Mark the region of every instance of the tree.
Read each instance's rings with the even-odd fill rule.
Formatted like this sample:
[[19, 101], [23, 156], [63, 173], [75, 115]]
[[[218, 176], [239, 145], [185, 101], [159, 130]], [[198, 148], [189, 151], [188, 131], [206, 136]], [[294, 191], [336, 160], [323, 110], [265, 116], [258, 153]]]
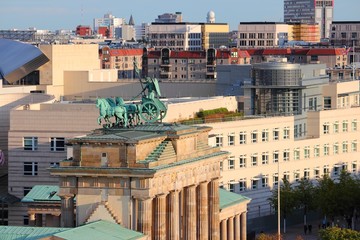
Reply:
[[307, 225], [307, 215], [308, 211], [315, 209], [315, 202], [313, 197], [314, 195], [315, 189], [312, 183], [307, 179], [302, 178], [299, 182], [299, 185], [296, 186], [294, 192], [295, 203], [298, 207], [303, 208], [304, 218], [304, 225]]
[[[292, 213], [296, 206], [295, 198], [294, 195], [294, 191], [291, 186], [290, 182], [285, 178], [283, 178], [283, 183], [280, 188], [280, 213], [284, 220], [284, 234], [286, 231], [286, 221], [287, 215]], [[278, 207], [278, 191], [279, 190], [275, 189], [272, 191], [272, 195], [268, 200], [275, 210], [277, 213]]]
[[321, 211], [324, 216], [329, 216], [333, 223], [334, 219], [334, 218], [337, 214], [337, 210], [338, 204], [336, 197], [336, 187], [334, 182], [326, 173], [320, 181], [319, 179], [319, 183], [315, 191], [316, 195], [315, 198], [317, 208]]
[[359, 205], [360, 197], [359, 183], [358, 180], [353, 178], [350, 173], [344, 170], [340, 173], [339, 182], [337, 185], [336, 190], [336, 194], [338, 203], [340, 203], [337, 208], [338, 209], [337, 214], [339, 215], [346, 216], [349, 225], [354, 225], [352, 224], [351, 223], [351, 217], [355, 218], [354, 217], [356, 210]]

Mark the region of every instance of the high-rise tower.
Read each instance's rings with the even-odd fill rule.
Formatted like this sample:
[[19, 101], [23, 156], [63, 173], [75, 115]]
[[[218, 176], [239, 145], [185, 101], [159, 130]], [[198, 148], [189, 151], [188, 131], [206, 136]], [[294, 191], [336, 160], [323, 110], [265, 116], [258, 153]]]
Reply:
[[334, 0], [284, 0], [284, 22], [297, 22], [313, 24], [316, 23], [319, 25], [320, 33], [321, 38], [328, 38], [330, 30], [330, 25], [333, 19], [334, 7]]

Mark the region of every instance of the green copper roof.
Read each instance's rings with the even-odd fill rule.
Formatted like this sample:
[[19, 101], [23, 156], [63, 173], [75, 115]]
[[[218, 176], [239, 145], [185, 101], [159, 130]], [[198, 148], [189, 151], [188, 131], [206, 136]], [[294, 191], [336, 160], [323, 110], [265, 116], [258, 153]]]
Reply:
[[219, 188], [219, 201], [220, 209], [222, 209], [241, 203], [241, 202], [250, 201], [251, 199], [247, 197], [243, 196], [239, 194], [233, 193], [221, 188]]
[[0, 226], [0, 239], [3, 240], [34, 240], [50, 236], [54, 235], [53, 234], [68, 230], [68, 228], [61, 228], [39, 227], [29, 227], [9, 226]]
[[94, 222], [75, 228], [62, 232], [53, 235], [56, 237], [63, 238], [69, 240], [98, 240], [102, 239], [111, 240], [133, 240], [145, 237], [143, 234], [123, 227], [120, 225], [102, 220]]
[[44, 185], [35, 185], [31, 190], [21, 201], [22, 202], [27, 202], [46, 201], [59, 201], [61, 200], [57, 193], [59, 191], [59, 187], [58, 186]]

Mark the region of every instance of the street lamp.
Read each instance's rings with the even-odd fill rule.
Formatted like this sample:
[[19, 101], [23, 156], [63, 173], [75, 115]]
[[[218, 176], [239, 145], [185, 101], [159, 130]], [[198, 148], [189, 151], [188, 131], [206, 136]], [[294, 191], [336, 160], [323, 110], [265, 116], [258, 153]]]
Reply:
[[278, 191], [277, 195], [278, 201], [278, 210], [277, 208], [278, 212], [278, 240], [280, 240], [280, 159], [278, 159]]

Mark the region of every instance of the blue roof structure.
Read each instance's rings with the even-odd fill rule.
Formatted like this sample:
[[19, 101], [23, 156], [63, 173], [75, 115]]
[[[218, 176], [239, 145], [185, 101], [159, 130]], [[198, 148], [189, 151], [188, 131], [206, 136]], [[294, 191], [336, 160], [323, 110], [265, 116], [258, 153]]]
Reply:
[[33, 45], [16, 41], [5, 39], [0, 39], [0, 78], [4, 79], [10, 83], [14, 83], [40, 67], [41, 66], [49, 61], [45, 54], [39, 49]]

